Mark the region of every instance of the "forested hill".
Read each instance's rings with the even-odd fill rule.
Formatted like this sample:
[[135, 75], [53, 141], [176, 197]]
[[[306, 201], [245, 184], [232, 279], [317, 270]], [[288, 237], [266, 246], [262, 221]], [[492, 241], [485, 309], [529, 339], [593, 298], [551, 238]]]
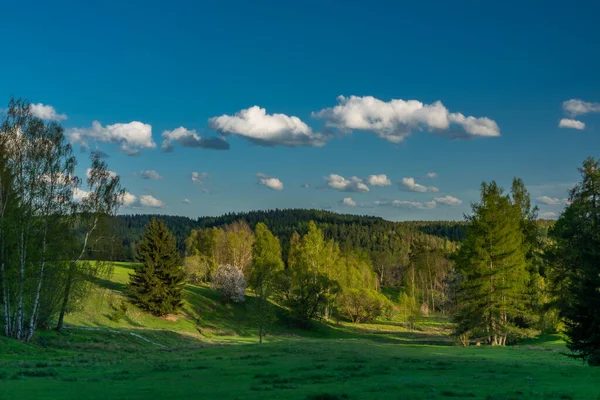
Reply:
[[[444, 221], [422, 221], [390, 222], [379, 217], [342, 214], [320, 210], [298, 209], [278, 209], [264, 211], [254, 211], [246, 213], [230, 213], [217, 217], [201, 217], [197, 219], [177, 216], [157, 215], [122, 215], [118, 217], [118, 247], [114, 252], [113, 257], [127, 262], [135, 257], [135, 244], [139, 239], [147, 223], [154, 217], [159, 218], [164, 221], [177, 240], [177, 245], [182, 254], [185, 248], [185, 240], [193, 229], [198, 229], [223, 226], [239, 220], [245, 221], [253, 228], [259, 222], [264, 222], [281, 241], [284, 249], [294, 231], [302, 235], [307, 232], [309, 221], [315, 221], [328, 238], [334, 239], [343, 249], [358, 248], [368, 251], [393, 251], [408, 246], [413, 239], [418, 238], [429, 241], [435, 247], [453, 247], [453, 243], [461, 240], [465, 235], [464, 222]], [[99, 257], [89, 254], [90, 258]]]

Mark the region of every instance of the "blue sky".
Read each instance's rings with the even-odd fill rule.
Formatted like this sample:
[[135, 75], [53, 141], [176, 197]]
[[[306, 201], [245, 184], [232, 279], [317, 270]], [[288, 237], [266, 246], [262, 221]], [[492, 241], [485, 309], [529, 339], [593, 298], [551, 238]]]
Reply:
[[[513, 175], [523, 178], [544, 216], [560, 213], [569, 187], [578, 180], [577, 168], [586, 156], [600, 156], [600, 37], [597, 31], [598, 2], [473, 2], [354, 2], [350, 1], [256, 2], [238, 1], [206, 2], [27, 2], [3, 3], [0, 33], [4, 37], [0, 62], [0, 99], [21, 96], [40, 106], [35, 111], [48, 119], [61, 119], [80, 159], [78, 175], [85, 175], [89, 155], [80, 151], [81, 145], [107, 153], [110, 169], [118, 173], [131, 196], [122, 213], [167, 213], [194, 217], [255, 209], [297, 207], [376, 215], [393, 220], [460, 219], [478, 197], [480, 182], [494, 180], [508, 188]], [[143, 179], [142, 171], [156, 171], [163, 179]]]

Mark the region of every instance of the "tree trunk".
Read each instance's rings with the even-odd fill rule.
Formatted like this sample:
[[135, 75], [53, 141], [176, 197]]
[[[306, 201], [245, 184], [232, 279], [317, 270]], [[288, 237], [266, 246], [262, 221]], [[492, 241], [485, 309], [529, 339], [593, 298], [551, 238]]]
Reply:
[[4, 332], [6, 337], [10, 337], [11, 333], [11, 328], [10, 330], [11, 323], [9, 302], [7, 289], [6, 285], [5, 268], [5, 263], [3, 260], [0, 265], [0, 278], [2, 281], [3, 310], [4, 318]]
[[71, 264], [69, 268], [68, 275], [63, 298], [63, 302], [61, 308], [57, 325], [55, 330], [60, 331], [63, 327], [64, 322], [64, 318], [67, 309], [70, 295], [71, 287], [73, 282], [76, 265], [75, 262], [71, 262]]
[[36, 290], [36, 294], [29, 323], [29, 330], [27, 334], [26, 341], [29, 341], [32, 337], [34, 333], [35, 329], [36, 317], [39, 305], [40, 296], [44, 274], [46, 261], [46, 252], [47, 244], [46, 240], [47, 236], [47, 226], [44, 230], [42, 250], [42, 259], [39, 278], [38, 283]]
[[20, 341], [23, 334], [24, 308], [24, 302], [23, 295], [24, 297], [25, 274], [25, 263], [26, 257], [24, 225], [21, 228], [21, 251], [19, 263], [20, 264], [19, 273], [18, 305], [17, 311], [16, 322], [16, 333], [15, 338]]

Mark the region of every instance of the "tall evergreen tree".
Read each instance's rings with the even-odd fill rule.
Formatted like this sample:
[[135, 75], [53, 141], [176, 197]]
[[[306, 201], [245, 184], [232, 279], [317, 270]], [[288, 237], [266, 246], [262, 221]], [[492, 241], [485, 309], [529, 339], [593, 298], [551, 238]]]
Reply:
[[523, 246], [523, 235], [520, 224], [520, 213], [494, 181], [489, 184], [482, 183], [481, 202], [473, 205], [473, 215], [467, 218], [468, 224], [467, 237], [456, 258], [457, 268], [463, 276], [464, 281], [461, 287], [457, 319], [460, 334], [469, 332], [486, 337], [488, 342], [493, 345], [505, 345], [514, 319], [522, 314], [524, 288], [527, 277], [525, 257]]
[[153, 218], [147, 226], [142, 239], [137, 248], [138, 259], [142, 264], [135, 268], [135, 273], [130, 275], [130, 288], [132, 302], [144, 310], [158, 316], [176, 312], [182, 306], [183, 288], [185, 284], [184, 275], [175, 241], [165, 224], [160, 220]]
[[565, 321], [569, 349], [574, 352], [574, 357], [584, 359], [591, 365], [600, 366], [600, 161], [588, 157], [579, 170], [583, 179], [570, 192], [570, 203], [549, 233], [555, 242], [550, 257], [555, 286], [560, 299], [561, 314]]

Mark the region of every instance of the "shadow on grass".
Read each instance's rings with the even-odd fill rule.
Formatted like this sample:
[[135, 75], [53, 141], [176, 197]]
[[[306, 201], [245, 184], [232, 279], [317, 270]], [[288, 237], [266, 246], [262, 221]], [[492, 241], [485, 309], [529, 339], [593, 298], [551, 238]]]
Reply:
[[125, 293], [127, 289], [127, 285], [123, 283], [112, 281], [110, 279], [106, 279], [101, 277], [92, 277], [88, 280], [94, 284], [101, 288], [109, 289], [115, 291], [119, 291]]

